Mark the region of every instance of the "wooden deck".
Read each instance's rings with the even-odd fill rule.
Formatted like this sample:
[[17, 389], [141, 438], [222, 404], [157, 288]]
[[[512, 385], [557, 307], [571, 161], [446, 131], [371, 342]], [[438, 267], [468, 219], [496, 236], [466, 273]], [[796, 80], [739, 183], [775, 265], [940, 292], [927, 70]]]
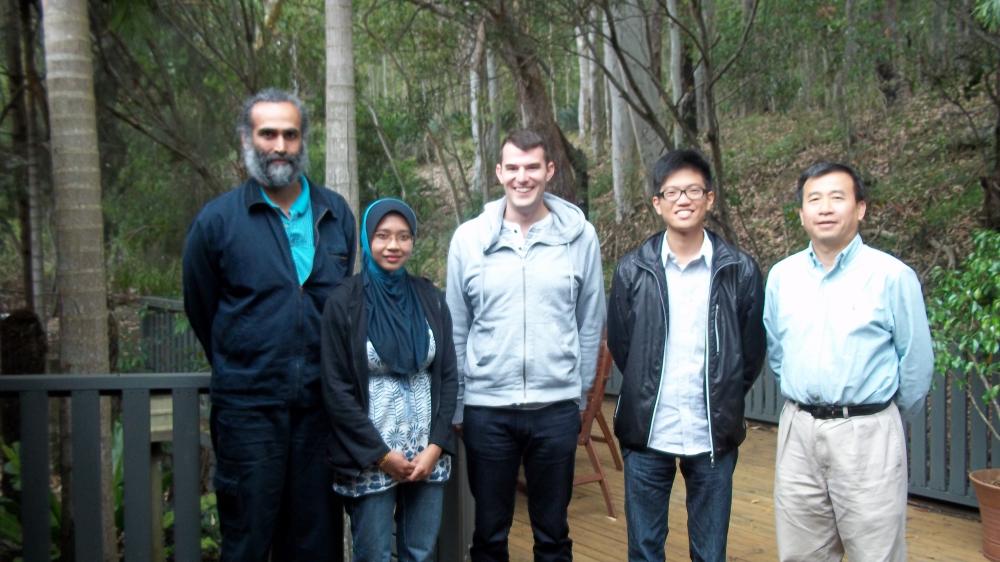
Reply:
[[[751, 423], [748, 439], [741, 448], [735, 475], [733, 506], [729, 536], [728, 554], [731, 561], [773, 561], [777, 559], [774, 531], [772, 490], [776, 427]], [[574, 547], [574, 560], [581, 562], [610, 562], [627, 560], [626, 531], [623, 500], [623, 473], [615, 470], [607, 446], [596, 442], [597, 451], [610, 481], [617, 519], [612, 521], [607, 515], [599, 487], [596, 483], [576, 487], [570, 507], [570, 526]], [[983, 560], [980, 550], [980, 525], [977, 512], [916, 500], [910, 502], [907, 533], [910, 561], [968, 561]], [[670, 561], [689, 560], [683, 480], [679, 475], [671, 495], [667, 557]], [[525, 498], [519, 494], [510, 541], [511, 560], [516, 561], [531, 561], [532, 541]], [[584, 449], [580, 447], [577, 458], [578, 471], [589, 471], [589, 464]], [[611, 422], [614, 402], [609, 399], [604, 406], [605, 417]]]

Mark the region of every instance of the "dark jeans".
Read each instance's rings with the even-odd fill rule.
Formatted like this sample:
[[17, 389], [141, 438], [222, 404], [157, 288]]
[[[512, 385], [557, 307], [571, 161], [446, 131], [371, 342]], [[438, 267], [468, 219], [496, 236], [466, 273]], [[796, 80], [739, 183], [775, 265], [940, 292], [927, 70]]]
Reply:
[[470, 490], [475, 500], [475, 529], [470, 554], [473, 562], [509, 561], [508, 536], [514, 513], [516, 486], [520, 464], [524, 464], [527, 487], [529, 515], [534, 539], [534, 556], [536, 561], [572, 561], [572, 542], [569, 537], [567, 512], [572, 493], [577, 439], [580, 428], [579, 406], [573, 401], [564, 401], [535, 410], [475, 407], [469, 406], [464, 409], [463, 437], [467, 453]]
[[339, 500], [332, 490], [330, 470], [324, 459], [329, 432], [329, 422], [321, 406], [313, 408], [287, 408], [241, 409], [212, 407], [211, 430], [216, 459], [214, 482], [222, 534], [222, 560], [245, 562], [289, 561], [332, 561], [342, 559], [342, 520]]
[[679, 463], [686, 487], [686, 504], [688, 515], [689, 554], [692, 561], [722, 562], [726, 561], [726, 547], [732, 500], [732, 478], [738, 455], [736, 449], [716, 457], [714, 467], [708, 453], [694, 456], [678, 456], [650, 450], [639, 451], [623, 448], [625, 500], [628, 541], [628, 558], [630, 562], [661, 562], [665, 560], [664, 546], [668, 531], [668, 510], [671, 490]]

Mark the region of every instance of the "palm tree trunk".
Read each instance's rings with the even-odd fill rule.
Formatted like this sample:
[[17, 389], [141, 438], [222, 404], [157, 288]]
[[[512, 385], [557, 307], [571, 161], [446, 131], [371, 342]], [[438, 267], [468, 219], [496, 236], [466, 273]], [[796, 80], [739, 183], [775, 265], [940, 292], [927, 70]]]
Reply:
[[[55, 202], [55, 219], [57, 262], [57, 303], [60, 320], [59, 353], [61, 371], [65, 373], [106, 373], [110, 370], [108, 354], [108, 321], [100, 173], [89, 19], [86, 0], [49, 0], [44, 5], [44, 40], [51, 136], [51, 154]], [[105, 398], [101, 404], [102, 458], [102, 534], [105, 561], [117, 560], [117, 534], [114, 523], [111, 483], [110, 442], [110, 405]], [[95, 506], [74, 506], [74, 518], [86, 517]]]

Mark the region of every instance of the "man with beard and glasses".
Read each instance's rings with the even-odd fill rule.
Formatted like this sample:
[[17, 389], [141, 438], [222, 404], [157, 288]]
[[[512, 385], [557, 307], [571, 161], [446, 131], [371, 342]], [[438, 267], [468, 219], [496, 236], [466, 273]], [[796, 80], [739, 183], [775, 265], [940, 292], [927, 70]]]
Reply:
[[249, 180], [207, 204], [189, 228], [183, 260], [184, 307], [211, 366], [211, 436], [217, 459], [214, 480], [222, 533], [222, 559], [238, 561], [295, 560], [318, 561], [340, 559], [340, 507], [331, 488], [331, 475], [324, 458], [330, 425], [324, 412], [320, 384], [320, 317], [328, 294], [353, 268], [356, 246], [354, 217], [343, 197], [306, 179], [308, 118], [300, 100], [293, 94], [269, 88], [246, 100], [237, 127]]

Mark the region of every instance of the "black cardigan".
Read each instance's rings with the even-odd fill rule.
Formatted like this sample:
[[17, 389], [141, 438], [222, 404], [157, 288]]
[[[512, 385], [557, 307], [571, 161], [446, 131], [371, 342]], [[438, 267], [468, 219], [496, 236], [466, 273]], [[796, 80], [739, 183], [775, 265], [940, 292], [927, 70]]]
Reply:
[[[368, 363], [366, 346], [367, 318], [362, 277], [357, 275], [347, 279], [332, 292], [325, 306], [321, 325], [322, 381], [324, 405], [333, 429], [327, 453], [328, 461], [337, 474], [349, 477], [357, 476], [362, 469], [374, 465], [390, 450], [369, 418]], [[442, 292], [426, 279], [411, 277], [418, 298], [436, 342], [436, 352], [429, 370], [431, 377], [432, 417], [428, 443], [439, 445], [445, 454], [454, 454], [455, 438], [451, 424], [457, 400], [457, 371], [451, 317]]]

